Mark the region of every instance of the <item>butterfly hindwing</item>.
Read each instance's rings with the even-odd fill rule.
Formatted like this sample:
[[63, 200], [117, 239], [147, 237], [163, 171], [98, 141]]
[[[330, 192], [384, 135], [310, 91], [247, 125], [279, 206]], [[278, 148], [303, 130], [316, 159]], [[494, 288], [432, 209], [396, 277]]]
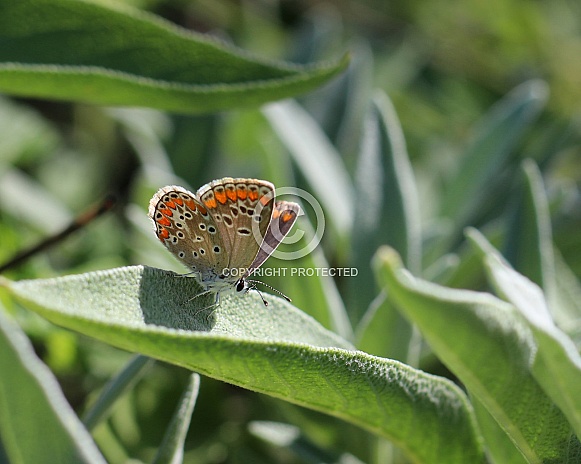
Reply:
[[168, 186], [159, 190], [151, 200], [149, 208], [149, 215], [154, 222], [157, 236], [170, 252], [192, 271], [199, 274], [202, 282], [209, 281], [218, 277], [222, 269], [227, 265], [228, 259], [227, 249], [219, 233], [218, 228], [209, 212], [197, 199], [194, 194], [179, 186]]

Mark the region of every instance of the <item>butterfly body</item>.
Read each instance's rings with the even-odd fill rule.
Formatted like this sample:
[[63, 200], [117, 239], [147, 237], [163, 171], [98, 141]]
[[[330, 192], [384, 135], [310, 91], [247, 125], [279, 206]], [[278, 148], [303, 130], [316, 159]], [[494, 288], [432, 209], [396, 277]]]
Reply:
[[205, 184], [195, 194], [179, 186], [167, 186], [160, 189], [152, 198], [149, 205], [149, 216], [153, 221], [156, 235], [171, 253], [195, 274], [205, 291], [216, 293], [217, 300], [220, 293], [234, 291], [244, 294], [251, 288], [247, 279], [270, 255], [290, 230], [300, 212], [298, 204], [284, 201], [275, 203], [275, 190], [273, 184], [265, 180], [227, 177]]

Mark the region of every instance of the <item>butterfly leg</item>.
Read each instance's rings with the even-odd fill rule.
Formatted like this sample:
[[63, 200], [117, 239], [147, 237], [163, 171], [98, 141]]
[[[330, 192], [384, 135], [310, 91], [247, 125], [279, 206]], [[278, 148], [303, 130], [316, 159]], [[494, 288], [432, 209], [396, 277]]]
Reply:
[[208, 314], [206, 318], [207, 322], [211, 322], [210, 319], [210, 318], [216, 310], [218, 308], [220, 300], [219, 292], [216, 292], [215, 297], [215, 301], [213, 305], [208, 306], [208, 308], [213, 308], [211, 312]]
[[[206, 290], [186, 300], [185, 302], [181, 303], [181, 306], [184, 306], [189, 303], [193, 301], [198, 298], [208, 294], [212, 292], [210, 290]], [[203, 308], [201, 309], [206, 309], [204, 308]]]
[[[214, 308], [209, 313], [207, 316], [208, 323], [209, 319], [215, 311], [217, 307], [218, 307], [220, 303], [219, 292], [215, 292], [215, 299], [214, 303], [211, 304], [200, 309], [196, 311], [195, 315], [196, 315], [202, 311], [209, 310], [207, 309]], [[208, 294], [213, 292], [210, 290], [208, 290], [204, 292], [197, 295], [192, 299], [194, 299], [200, 296]]]

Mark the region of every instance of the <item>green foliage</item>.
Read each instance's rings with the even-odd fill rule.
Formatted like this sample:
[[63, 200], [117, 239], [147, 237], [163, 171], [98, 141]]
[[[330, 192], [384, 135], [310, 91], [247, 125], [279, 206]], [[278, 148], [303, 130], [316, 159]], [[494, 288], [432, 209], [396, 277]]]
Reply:
[[[449, 289], [418, 280], [397, 271], [397, 263], [388, 251], [381, 249], [378, 255], [379, 278], [388, 289], [395, 303], [418, 327], [435, 352], [458, 377], [508, 435], [527, 462], [573, 462], [581, 456], [581, 446], [565, 417], [564, 413], [547, 394], [534, 376], [532, 370], [536, 357], [543, 358], [542, 349], [529, 328], [519, 320], [517, 309], [488, 294], [463, 290]], [[531, 296], [517, 290], [513, 298], [527, 301]], [[572, 398], [562, 394], [560, 399], [563, 403]], [[504, 282], [508, 286], [514, 289], [514, 282]], [[512, 270], [519, 279], [527, 280]], [[574, 377], [578, 377], [580, 364]]]
[[200, 378], [198, 374], [193, 373], [190, 377], [190, 381], [182, 394], [178, 407], [170, 425], [167, 430], [163, 441], [153, 462], [154, 464], [158, 464], [180, 462], [183, 460], [183, 447], [192, 414], [199, 390]]
[[16, 325], [8, 320], [5, 314], [0, 313], [0, 365], [2, 373], [0, 380], [0, 402], [2, 406], [0, 418], [0, 432], [5, 452], [11, 457], [10, 462], [42, 462], [49, 456], [54, 460], [64, 463], [97, 463], [104, 462], [91, 438], [67, 402], [56, 380], [47, 368], [35, 355], [29, 341]]
[[[470, 0], [453, 8], [444, 0], [428, 3], [346, 2], [357, 16], [329, 6], [306, 10], [288, 3], [148, 2], [149, 13], [124, 5], [72, 0], [0, 0], [0, 109], [0, 266], [16, 253], [65, 228], [76, 215], [110, 191], [119, 199], [115, 210], [0, 276], [0, 461], [19, 462], [172, 462], [503, 463], [579, 462], [581, 458], [581, 257], [579, 205], [581, 130], [569, 115], [581, 74], [576, 69], [578, 34], [576, 5], [560, 0], [546, 4], [501, 0], [485, 8]], [[326, 220], [321, 244], [310, 253], [291, 261], [270, 257], [260, 279], [291, 296], [293, 303], [265, 293], [267, 308], [257, 293], [222, 297], [216, 308], [212, 294], [197, 298], [200, 287], [156, 240], [145, 212], [150, 197], [162, 185], [177, 184], [192, 189], [222, 176], [259, 178], [305, 190], [320, 204]], [[320, 226], [314, 206], [303, 200], [295, 244], [282, 244], [283, 251], [301, 251]], [[353, 276], [297, 273], [301, 270], [355, 269]], [[292, 96], [295, 100], [258, 106]], [[539, 44], [554, 44], [550, 54]]]
[[0, 6], [0, 28], [2, 32], [2, 45], [0, 51], [0, 91], [12, 94], [110, 105], [141, 106], [187, 113], [206, 112], [244, 106], [255, 106], [270, 100], [289, 97], [315, 88], [346, 67], [347, 61], [303, 67], [257, 59], [218, 41], [183, 30], [152, 16], [134, 10], [105, 8], [89, 2], [73, 0], [28, 0], [24, 2], [1, 1]]
[[[242, 306], [236, 297], [225, 298], [216, 309], [205, 310], [208, 298], [196, 298], [191, 279], [179, 278], [155, 269], [134, 267], [47, 280], [36, 280], [6, 283], [9, 290], [50, 321], [133, 352], [137, 352], [185, 367], [212, 377], [342, 418], [396, 441], [420, 462], [478, 460], [480, 452], [470, 408], [463, 393], [449, 381], [431, 376], [395, 361], [378, 358], [353, 350], [350, 345], [283, 300], [269, 297], [271, 304], [267, 309], [257, 295], [249, 296]], [[190, 294], [190, 302], [183, 297]]]

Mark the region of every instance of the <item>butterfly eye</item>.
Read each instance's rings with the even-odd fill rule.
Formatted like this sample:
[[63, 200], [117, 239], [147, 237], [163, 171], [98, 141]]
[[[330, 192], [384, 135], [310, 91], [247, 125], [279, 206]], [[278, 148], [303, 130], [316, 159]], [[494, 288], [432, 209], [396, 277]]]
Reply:
[[236, 285], [236, 291], [238, 292], [242, 292], [245, 288], [246, 287], [245, 282], [243, 279], [239, 279]]

